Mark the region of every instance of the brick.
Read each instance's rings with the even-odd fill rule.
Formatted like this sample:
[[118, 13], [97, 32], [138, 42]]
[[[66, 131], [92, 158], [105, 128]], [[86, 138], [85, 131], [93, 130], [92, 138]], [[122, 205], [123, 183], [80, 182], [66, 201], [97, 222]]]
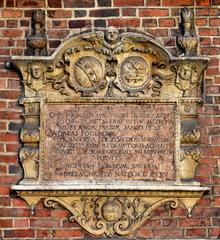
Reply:
[[9, 217], [7, 218], [12, 217], [12, 218], [15, 217], [29, 217], [30, 215], [30, 210], [26, 208], [0, 208], [0, 216], [3, 217]]
[[0, 219], [0, 228], [11, 228], [12, 226], [12, 219]]
[[204, 18], [199, 18], [195, 20], [197, 26], [206, 26], [208, 23], [208, 19]]
[[161, 220], [159, 219], [151, 219], [147, 221], [145, 221], [144, 226], [148, 227], [157, 228], [155, 227], [160, 227], [161, 225]]
[[216, 47], [201, 47], [201, 54], [204, 55], [212, 55], [217, 56], [215, 55], [220, 54], [220, 48]]
[[94, 0], [79, 0], [81, 1], [77, 0], [64, 0], [64, 7], [69, 8], [90, 8], [95, 7], [95, 3]]
[[177, 226], [177, 220], [172, 218], [168, 219], [162, 219], [162, 226], [166, 227], [173, 228]]
[[74, 14], [76, 18], [82, 17], [85, 17], [87, 15], [87, 11], [85, 10], [76, 10], [75, 9]]
[[220, 235], [220, 231], [219, 227], [215, 228], [210, 228], [208, 229], [209, 233], [210, 234], [208, 234], [210, 238], [213, 238], [218, 239], [218, 238]]
[[37, 238], [41, 238], [46, 239], [44, 238], [48, 239], [52, 239], [54, 238], [53, 233], [54, 232], [50, 230], [52, 229], [37, 229], [36, 231], [35, 229], [36, 235]]
[[65, 210], [61, 209], [56, 209], [51, 212], [51, 217], [61, 219], [62, 218], [66, 218], [68, 214], [69, 213]]
[[162, 0], [162, 5], [167, 6], [187, 6], [195, 4], [193, 2], [193, 0], [180, 0], [182, 1], [174, 0]]
[[156, 27], [157, 25], [157, 20], [155, 19], [143, 19], [142, 22], [142, 26], [145, 27]]
[[48, 13], [48, 17], [51, 18], [58, 18], [56, 19], [65, 18], [71, 18], [72, 16], [72, 11], [70, 10], [48, 10], [47, 13]]
[[0, 117], [1, 119], [5, 119], [9, 120], [12, 119], [18, 119], [19, 118], [21, 114], [17, 112], [11, 112], [1, 111], [0, 113]]
[[214, 124], [220, 124], [220, 117], [215, 117], [214, 119], [213, 117]]
[[12, 38], [22, 37], [22, 35], [23, 31], [19, 29], [6, 29], [2, 30], [2, 33], [3, 37], [10, 38], [14, 39]]
[[10, 192], [9, 186], [0, 186], [0, 195], [4, 196], [7, 195], [5, 196], [9, 195], [9, 190]]
[[145, 2], [145, 6], [160, 6], [160, 0], [146, 0]]
[[196, 0], [196, 5], [199, 6], [207, 6], [211, 5], [211, 0]]
[[148, 29], [147, 31], [151, 34], [156, 37], [167, 37], [168, 35], [168, 30], [166, 29]]
[[110, 19], [108, 20], [108, 24], [109, 26], [120, 27], [139, 27], [140, 25], [140, 19], [136, 18], [131, 18], [127, 19]]
[[6, 173], [7, 173], [7, 166], [5, 165], [0, 165], [0, 172], [1, 174]]
[[216, 8], [199, 8], [201, 9], [196, 9], [196, 15], [201, 16], [218, 16], [220, 12], [220, 9]]
[[208, 67], [206, 71], [206, 74], [210, 76], [213, 75], [218, 75], [219, 73], [219, 68]]
[[208, 226], [210, 222], [209, 219], [195, 219], [188, 218], [184, 219], [179, 219], [179, 226], [182, 227], [189, 227], [204, 226]]
[[[6, 7], [14, 7], [14, 0], [6, 0]], [[3, 0], [1, 0], [0, 3], [0, 7], [3, 7]]]
[[13, 223], [13, 227], [16, 228], [29, 228], [30, 226], [29, 219], [25, 218], [21, 218], [19, 219], [14, 219]]
[[70, 238], [75, 237], [83, 237], [83, 232], [81, 230], [77, 229], [67, 229], [63, 230], [63, 229], [60, 230], [61, 229], [55, 231], [55, 237], [61, 238], [62, 236], [62, 238], [65, 237], [69, 238], [72, 237]]
[[0, 141], [5, 142], [11, 142], [18, 141], [18, 134], [10, 133], [0, 132]]
[[216, 45], [220, 45], [220, 38], [213, 38], [213, 44]]
[[220, 4], [220, 0], [212, 0], [212, 5], [216, 5], [219, 6]]
[[89, 20], [70, 20], [69, 23], [69, 28], [89, 28], [91, 25], [91, 21]]
[[2, 162], [7, 163], [16, 163], [17, 161], [17, 156], [15, 155], [0, 155], [0, 156], [2, 160]]
[[13, 208], [18, 208], [19, 207], [24, 209], [27, 208], [27, 203], [26, 202], [19, 198], [12, 198], [14, 199], [10, 199], [12, 200], [12, 204]]
[[17, 18], [22, 16], [22, 11], [20, 10], [6, 9], [4, 10], [2, 10], [2, 17], [5, 18], [14, 18], [12, 19]]
[[118, 6], [122, 7], [127, 6], [143, 6], [144, 4], [144, 0], [114, 0], [114, 6]]
[[62, 21], [58, 20], [53, 20], [52, 23], [52, 29], [56, 28], [54, 29], [60, 29], [67, 28], [68, 25], [66, 20], [60, 20]]
[[50, 217], [51, 215], [51, 211], [53, 210], [49, 209], [41, 208], [36, 208], [35, 211], [35, 216], [38, 217], [42, 218], [43, 217]]
[[200, 37], [199, 40], [201, 45], [211, 45], [211, 39], [207, 37]]
[[4, 197], [0, 196], [0, 206], [5, 206], [3, 207], [10, 206], [11, 205], [11, 201], [9, 197]]
[[199, 238], [204, 237], [205, 237], [205, 229], [201, 228], [203, 229], [199, 228], [195, 228], [191, 229], [186, 229], [186, 236], [195, 237], [201, 237]]
[[220, 127], [215, 126], [213, 127], [209, 127], [208, 130], [208, 134], [211, 135], [216, 135], [220, 134]]
[[108, 6], [109, 8], [112, 4], [112, 0], [97, 0], [98, 6], [100, 7], [104, 7], [102, 6], [107, 7]]
[[94, 20], [94, 26], [97, 27], [106, 27], [106, 21], [101, 19], [102, 20]]
[[169, 14], [169, 10], [167, 9], [140, 9], [139, 12], [139, 16], [142, 17], [159, 17], [168, 16]]
[[136, 16], [136, 9], [132, 8], [124, 8], [126, 9], [122, 9], [122, 16]]
[[98, 10], [92, 10], [89, 12], [89, 16], [92, 17], [106, 17], [119, 16], [119, 9], [102, 9]]
[[218, 28], [200, 28], [199, 31], [199, 35], [202, 36], [218, 36], [219, 35], [219, 31]]
[[159, 26], [162, 27], [174, 27], [175, 25], [175, 20], [172, 18], [168, 18], [164, 19], [159, 19]]
[[[220, 196], [216, 196], [218, 197], [214, 197], [213, 200], [213, 206], [217, 206], [216, 207], [220, 206]], [[219, 222], [220, 224], [220, 219]]]
[[0, 176], [0, 180], [1, 184], [5, 185], [3, 184], [7, 185], [16, 183], [19, 179], [20, 181], [20, 175], [9, 175], [5, 176]]
[[26, 7], [33, 8], [46, 7], [45, 0], [16, 0], [16, 7]]
[[22, 238], [26, 237], [25, 238], [31, 237], [32, 239], [34, 236], [34, 230], [32, 229], [25, 229], [19, 230], [20, 229], [16, 230], [5, 230], [4, 233], [5, 238], [17, 238], [15, 237], [19, 238], [24, 237]]
[[142, 239], [151, 238], [152, 236], [152, 230], [150, 229], [146, 229], [142, 227], [138, 229], [136, 235], [137, 237]]
[[220, 26], [220, 19], [218, 18], [213, 18], [209, 20], [209, 22], [210, 26]]
[[59, 40], [50, 40], [49, 43], [49, 48], [56, 48], [60, 45], [61, 41]]
[[61, 0], [48, 0], [48, 7], [53, 8], [61, 8], [62, 7], [62, 3]]
[[55, 228], [60, 227], [60, 221], [58, 220], [50, 219], [46, 219], [40, 218], [42, 219], [30, 219], [30, 226], [36, 228], [40, 227], [41, 228]]
[[48, 37], [51, 39], [57, 39], [55, 40], [59, 39], [63, 39], [67, 37], [69, 33], [69, 30], [50, 30], [52, 31], [48, 31]]
[[18, 165], [9, 165], [9, 172], [8, 170], [9, 174], [22, 174], [22, 171], [20, 166]]
[[175, 236], [175, 238], [179, 238], [183, 237], [183, 231], [180, 229], [153, 229], [152, 232], [153, 232], [153, 236], [156, 237], [163, 238], [167, 238]]

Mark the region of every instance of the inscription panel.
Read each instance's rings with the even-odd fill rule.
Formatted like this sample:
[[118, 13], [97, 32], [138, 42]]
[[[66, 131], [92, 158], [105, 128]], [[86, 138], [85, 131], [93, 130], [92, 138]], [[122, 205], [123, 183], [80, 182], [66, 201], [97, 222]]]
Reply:
[[43, 146], [42, 169], [42, 174], [41, 178], [46, 181], [66, 180], [70, 181], [79, 180], [174, 180], [175, 176], [174, 160], [175, 156], [175, 116], [174, 109], [175, 105], [171, 103], [139, 104], [133, 104], [129, 103], [123, 104], [63, 104], [54, 104], [45, 104], [44, 109], [44, 123], [45, 133]]

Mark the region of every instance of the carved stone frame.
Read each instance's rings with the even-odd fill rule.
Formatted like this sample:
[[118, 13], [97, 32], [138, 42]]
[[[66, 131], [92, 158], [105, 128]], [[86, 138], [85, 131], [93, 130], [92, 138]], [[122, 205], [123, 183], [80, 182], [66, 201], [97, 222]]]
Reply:
[[[209, 188], [201, 186], [194, 178], [195, 170], [199, 160], [200, 154], [198, 146], [200, 134], [197, 125], [197, 106], [201, 101], [201, 90], [204, 71], [209, 60], [201, 57], [174, 57], [162, 46], [151, 37], [143, 33], [129, 32], [120, 34], [117, 29], [117, 40], [113, 43], [108, 41], [105, 33], [101, 31], [89, 32], [74, 36], [67, 40], [49, 57], [36, 56], [12, 57], [13, 61], [21, 73], [24, 90], [20, 103], [24, 106], [24, 125], [21, 131], [20, 136], [23, 145], [19, 152], [19, 156], [24, 172], [24, 177], [19, 184], [12, 187], [17, 194], [27, 202], [34, 213], [34, 208], [39, 200], [44, 199], [44, 206], [56, 208], [60, 204], [66, 208], [72, 215], [69, 221], [76, 221], [89, 232], [96, 235], [127, 235], [139, 227], [145, 220], [149, 218], [152, 211], [163, 204], [167, 204], [171, 207], [175, 208], [182, 204], [186, 207], [189, 216], [194, 205]], [[134, 181], [128, 184], [119, 186], [109, 181], [107, 185], [100, 182], [88, 185], [88, 182], [50, 182], [46, 183], [40, 180], [44, 141], [44, 106], [54, 103], [63, 104], [71, 103], [78, 104], [143, 103], [149, 104], [164, 103], [172, 103], [176, 105], [175, 120], [176, 127], [175, 134], [175, 161], [176, 181], [166, 182], [157, 181], [143, 182]], [[122, 82], [124, 62], [128, 61], [131, 57], [142, 62], [146, 61], [145, 72], [146, 79], [142, 78], [135, 79], [132, 84], [128, 81], [126, 86]], [[84, 84], [72, 70], [76, 65], [80, 65], [91, 80], [90, 85]], [[98, 74], [94, 78], [94, 71], [87, 71], [87, 65], [91, 60], [95, 66]], [[135, 80], [142, 82], [138, 86]], [[188, 71], [188, 75], [183, 74]]]

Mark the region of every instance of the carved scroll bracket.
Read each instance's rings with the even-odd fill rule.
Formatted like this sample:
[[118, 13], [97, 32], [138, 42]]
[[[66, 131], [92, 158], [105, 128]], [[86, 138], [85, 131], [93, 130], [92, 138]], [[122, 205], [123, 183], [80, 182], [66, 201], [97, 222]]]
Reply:
[[18, 193], [29, 205], [33, 215], [34, 213], [34, 207], [40, 199], [44, 199], [44, 205], [49, 208], [57, 208], [62, 206], [72, 214], [69, 218], [70, 221], [75, 221], [91, 234], [98, 235], [105, 235], [109, 236], [118, 235], [125, 235], [130, 234], [136, 230], [141, 225], [150, 218], [152, 212], [159, 207], [164, 205], [171, 208], [176, 208], [183, 205], [187, 210], [189, 216], [191, 216], [191, 212], [194, 206], [208, 188], [195, 187], [181, 187], [171, 188], [164, 186], [164, 190], [159, 190], [159, 187], [154, 187], [154, 190], [142, 191], [93, 191], [72, 191], [74, 190], [62, 191], [56, 190], [36, 191], [36, 187], [32, 187], [32, 192], [31, 189], [23, 191], [19, 190]]

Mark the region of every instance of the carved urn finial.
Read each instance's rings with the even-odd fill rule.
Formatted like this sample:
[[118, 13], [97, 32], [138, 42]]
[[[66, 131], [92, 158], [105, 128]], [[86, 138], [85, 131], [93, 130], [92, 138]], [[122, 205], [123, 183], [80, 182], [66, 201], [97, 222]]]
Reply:
[[33, 11], [32, 18], [32, 32], [27, 39], [27, 45], [28, 49], [27, 51], [28, 55], [32, 55], [37, 56], [47, 55], [47, 39], [45, 33], [45, 14], [43, 10], [35, 10], [37, 11]]
[[187, 56], [196, 55], [197, 53], [198, 38], [195, 36], [194, 23], [194, 15], [192, 9], [186, 8], [186, 7], [182, 9], [181, 10], [181, 18], [182, 36], [177, 37], [177, 42], [183, 52], [184, 56]]

